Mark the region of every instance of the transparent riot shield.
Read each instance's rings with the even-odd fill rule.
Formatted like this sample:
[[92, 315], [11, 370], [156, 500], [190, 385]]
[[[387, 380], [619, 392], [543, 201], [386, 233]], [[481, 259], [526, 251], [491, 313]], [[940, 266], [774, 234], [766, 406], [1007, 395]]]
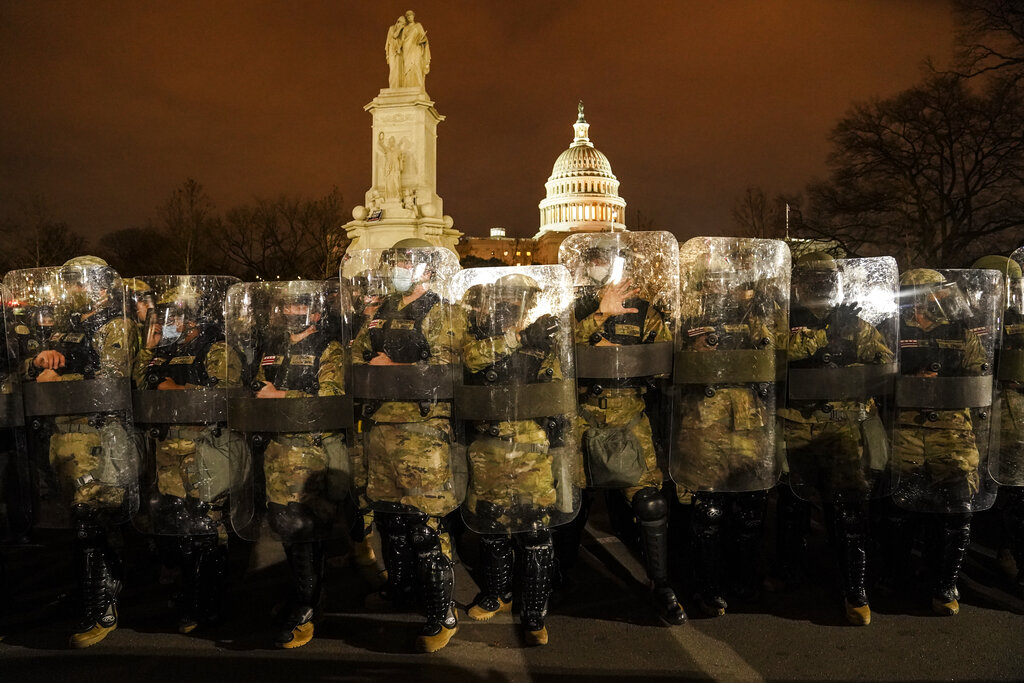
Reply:
[[988, 270], [947, 270], [915, 269], [901, 273], [899, 301], [900, 317], [900, 373], [897, 379], [895, 397], [896, 413], [892, 447], [893, 499], [902, 508], [923, 512], [957, 513], [987, 509], [993, 504], [997, 487], [989, 474], [987, 458], [997, 446], [997, 430], [993, 429], [993, 366], [1002, 296], [1002, 274]]
[[16, 358], [17, 340], [19, 336], [29, 334], [24, 308], [0, 286], [2, 301], [0, 316], [0, 545], [18, 542], [25, 538], [31, 526], [31, 486], [20, 378]]
[[623, 232], [571, 234], [560, 246], [559, 262], [570, 270], [574, 292], [574, 338], [582, 436], [582, 455], [587, 487], [620, 488], [642, 485], [660, 486], [659, 451], [667, 440], [670, 406], [673, 341], [679, 306], [679, 245], [668, 232]]
[[752, 491], [769, 489], [777, 483], [780, 467], [777, 440], [776, 410], [784, 396], [785, 348], [788, 337], [787, 313], [790, 288], [790, 257], [788, 248], [782, 241], [717, 237], [702, 237], [690, 239], [680, 247], [680, 326], [676, 344], [670, 472], [677, 484], [691, 491]]
[[[1006, 486], [1024, 486], [1024, 279], [1009, 265], [1004, 275], [1005, 293], [1001, 340], [998, 348], [996, 365], [998, 396], [998, 408], [992, 411], [998, 419], [999, 435], [999, 446], [991, 451], [989, 469], [992, 477], [1000, 484]], [[1019, 268], [1024, 261], [1024, 247], [1013, 252], [1010, 258]]]
[[521, 532], [563, 524], [573, 519], [579, 510], [579, 444], [575, 437], [576, 397], [571, 320], [572, 292], [568, 270], [560, 265], [499, 268], [477, 268], [460, 271], [452, 280], [453, 319], [458, 320], [456, 345], [463, 363], [455, 394], [458, 443], [468, 456], [468, 488], [461, 512], [469, 528], [481, 533]]
[[440, 247], [405, 247], [401, 248], [360, 250], [347, 254], [341, 266], [341, 276], [357, 299], [354, 303], [360, 325], [351, 348], [353, 397], [360, 410], [359, 430], [367, 472], [366, 497], [375, 509], [387, 512], [444, 515], [457, 508], [465, 493], [465, 464], [453, 442], [451, 418], [457, 356], [455, 350], [449, 288], [453, 276], [460, 270], [456, 253]]
[[[134, 322], [126, 317], [121, 277], [110, 267], [81, 263], [99, 259], [82, 258], [79, 265], [12, 271], [3, 279], [11, 298], [30, 311], [41, 312], [38, 317], [31, 316], [32, 324], [46, 320], [51, 323], [43, 340], [38, 330], [29, 329], [24, 346], [19, 344], [17, 361], [21, 370], [36, 523], [43, 527], [71, 527], [73, 515], [111, 523], [126, 522], [138, 508], [138, 452], [132, 429], [130, 374], [138, 334]], [[32, 351], [31, 339], [39, 340]]]
[[241, 387], [242, 359], [236, 350], [228, 347], [225, 334], [224, 303], [228, 288], [239, 280], [229, 276], [182, 275], [178, 276], [139, 276], [126, 282], [126, 299], [140, 326], [140, 348], [134, 364], [133, 410], [142, 457], [140, 484], [140, 512], [133, 520], [137, 529], [148, 534], [186, 536], [218, 533], [225, 528], [230, 480], [229, 437], [227, 427], [227, 395]]
[[237, 283], [229, 289], [225, 304], [227, 346], [242, 359], [241, 394], [228, 394], [229, 453], [232, 461], [230, 499], [232, 527], [244, 538], [253, 539], [268, 535], [286, 543], [337, 538], [345, 533], [353, 506], [351, 472], [347, 444], [353, 424], [352, 402], [348, 391], [345, 360], [349, 327], [347, 323], [350, 307], [338, 288], [324, 281]]
[[897, 311], [898, 271], [895, 259], [888, 257], [833, 260], [825, 255], [820, 259], [797, 263], [793, 271], [789, 320], [787, 405], [779, 408], [785, 443], [790, 486], [799, 497], [813, 501], [864, 500], [879, 492], [878, 479], [889, 470], [889, 436], [886, 426], [892, 424], [891, 408], [897, 370]]

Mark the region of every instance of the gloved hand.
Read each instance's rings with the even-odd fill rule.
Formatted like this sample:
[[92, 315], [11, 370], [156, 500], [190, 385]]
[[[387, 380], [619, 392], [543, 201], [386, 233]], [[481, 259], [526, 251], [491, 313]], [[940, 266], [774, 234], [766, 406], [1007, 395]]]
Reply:
[[826, 333], [830, 342], [846, 337], [850, 337], [855, 334], [861, 308], [857, 303], [844, 303], [835, 307], [829, 316], [827, 324]]
[[531, 348], [536, 348], [546, 352], [550, 350], [553, 344], [555, 334], [558, 330], [559, 325], [558, 319], [548, 313], [535, 321], [520, 332], [520, 339], [524, 346]]

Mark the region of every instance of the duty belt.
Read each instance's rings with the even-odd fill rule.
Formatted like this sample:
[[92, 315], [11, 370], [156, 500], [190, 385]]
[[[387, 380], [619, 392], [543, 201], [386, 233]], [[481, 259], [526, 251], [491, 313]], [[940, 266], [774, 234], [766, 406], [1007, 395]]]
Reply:
[[487, 435], [474, 440], [474, 443], [483, 442], [487, 442], [493, 444], [499, 444], [501, 447], [509, 452], [520, 452], [545, 453], [549, 453], [549, 445], [540, 443], [519, 443], [514, 440], [514, 437], [496, 437]]

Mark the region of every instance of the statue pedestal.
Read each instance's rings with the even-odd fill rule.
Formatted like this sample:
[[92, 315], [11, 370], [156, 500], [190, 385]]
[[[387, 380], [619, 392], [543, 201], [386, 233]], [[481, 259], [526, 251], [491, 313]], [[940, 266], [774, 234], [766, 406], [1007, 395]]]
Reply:
[[373, 116], [372, 139], [373, 153], [371, 188], [366, 192], [364, 204], [353, 208], [353, 220], [343, 226], [352, 242], [348, 249], [375, 248], [388, 248], [401, 239], [416, 237], [453, 250], [462, 233], [452, 228], [453, 219], [443, 214], [443, 202], [436, 192], [436, 125], [445, 118], [437, 112], [425, 91], [419, 88], [386, 88], [364, 108]]

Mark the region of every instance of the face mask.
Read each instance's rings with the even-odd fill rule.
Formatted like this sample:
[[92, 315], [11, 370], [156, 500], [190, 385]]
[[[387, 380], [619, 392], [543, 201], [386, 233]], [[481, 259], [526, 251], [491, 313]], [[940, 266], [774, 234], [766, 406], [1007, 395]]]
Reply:
[[398, 292], [402, 293], [406, 293], [412, 288], [413, 276], [413, 270], [400, 267], [395, 267], [392, 272], [392, 283]]
[[162, 325], [162, 331], [160, 345], [165, 346], [173, 344], [182, 335], [177, 329], [176, 323], [172, 323]]
[[587, 274], [592, 280], [600, 284], [604, 284], [611, 272], [610, 266], [605, 265], [594, 265], [588, 267]]

